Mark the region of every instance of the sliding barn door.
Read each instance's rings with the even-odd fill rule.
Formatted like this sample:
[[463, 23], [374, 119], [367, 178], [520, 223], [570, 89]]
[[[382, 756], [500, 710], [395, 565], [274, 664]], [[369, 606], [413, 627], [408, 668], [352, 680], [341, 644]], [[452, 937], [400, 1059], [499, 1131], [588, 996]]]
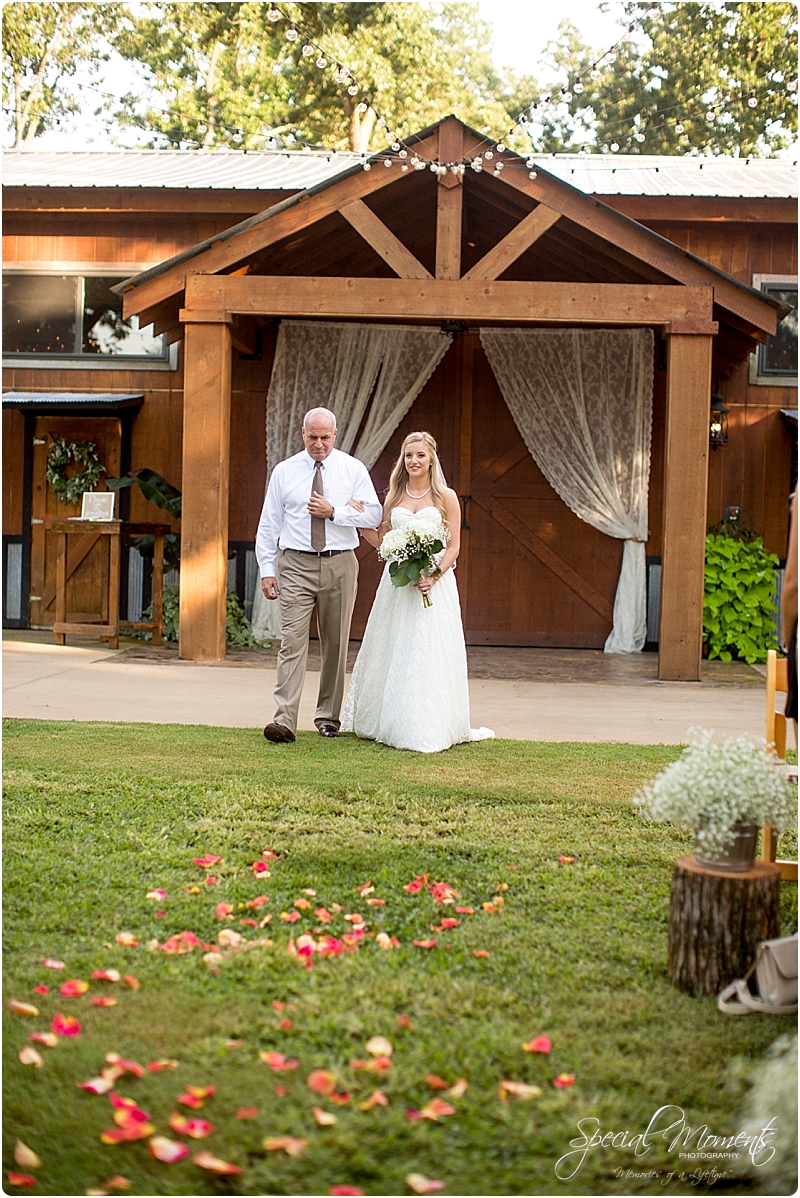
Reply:
[[611, 628], [613, 605], [622, 554], [622, 542], [600, 533], [574, 515], [560, 499], [531, 458], [509, 412], [476, 335], [470, 334], [470, 350], [465, 356], [465, 372], [471, 357], [472, 366], [462, 404], [462, 502], [465, 511], [464, 548], [458, 571], [467, 643], [479, 644], [601, 648]]

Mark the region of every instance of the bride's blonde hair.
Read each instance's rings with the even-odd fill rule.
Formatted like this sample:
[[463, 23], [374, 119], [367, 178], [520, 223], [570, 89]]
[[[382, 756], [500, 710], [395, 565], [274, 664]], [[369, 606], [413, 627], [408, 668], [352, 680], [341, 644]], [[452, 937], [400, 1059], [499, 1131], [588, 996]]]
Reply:
[[428, 433], [423, 431], [408, 433], [402, 444], [399, 457], [391, 473], [386, 500], [386, 516], [390, 516], [392, 510], [401, 503], [410, 477], [405, 465], [405, 453], [408, 446], [415, 442], [423, 442], [431, 455], [430, 479], [431, 501], [442, 516], [443, 521], [447, 519], [447, 509], [445, 497], [446, 483], [438, 457], [436, 440]]

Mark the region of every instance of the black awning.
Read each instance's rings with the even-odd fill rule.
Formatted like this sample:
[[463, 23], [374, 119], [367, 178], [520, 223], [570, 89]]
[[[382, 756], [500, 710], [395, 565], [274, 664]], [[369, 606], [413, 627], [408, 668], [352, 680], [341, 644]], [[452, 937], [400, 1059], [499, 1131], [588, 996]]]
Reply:
[[15, 407], [26, 411], [39, 412], [102, 413], [109, 414], [120, 410], [133, 409], [137, 410], [143, 405], [144, 393], [56, 392], [32, 391], [9, 391], [2, 394], [2, 403], [4, 407]]

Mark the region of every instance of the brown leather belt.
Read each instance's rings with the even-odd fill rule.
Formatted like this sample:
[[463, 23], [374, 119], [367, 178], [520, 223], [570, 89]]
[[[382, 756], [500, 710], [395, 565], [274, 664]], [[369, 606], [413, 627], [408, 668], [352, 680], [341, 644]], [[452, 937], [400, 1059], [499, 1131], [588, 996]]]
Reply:
[[327, 558], [349, 552], [354, 552], [353, 549], [315, 551], [315, 550], [308, 551], [291, 548], [286, 548], [284, 552], [288, 551], [304, 555]]

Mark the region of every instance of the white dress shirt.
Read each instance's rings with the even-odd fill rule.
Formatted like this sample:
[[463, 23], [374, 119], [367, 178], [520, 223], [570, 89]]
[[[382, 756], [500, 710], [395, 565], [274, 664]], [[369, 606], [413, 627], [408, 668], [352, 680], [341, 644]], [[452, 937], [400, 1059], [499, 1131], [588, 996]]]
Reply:
[[[308, 508], [317, 461], [305, 450], [276, 465], [272, 474], [260, 519], [256, 539], [256, 554], [262, 578], [276, 576], [277, 548], [311, 551], [311, 517]], [[357, 459], [334, 448], [321, 463], [324, 496], [334, 507], [333, 518], [326, 520], [326, 550], [347, 550], [358, 547], [358, 527], [377, 528], [382, 518], [382, 509], [366, 467]], [[364, 505], [363, 513], [347, 505], [352, 498], [361, 500]]]

